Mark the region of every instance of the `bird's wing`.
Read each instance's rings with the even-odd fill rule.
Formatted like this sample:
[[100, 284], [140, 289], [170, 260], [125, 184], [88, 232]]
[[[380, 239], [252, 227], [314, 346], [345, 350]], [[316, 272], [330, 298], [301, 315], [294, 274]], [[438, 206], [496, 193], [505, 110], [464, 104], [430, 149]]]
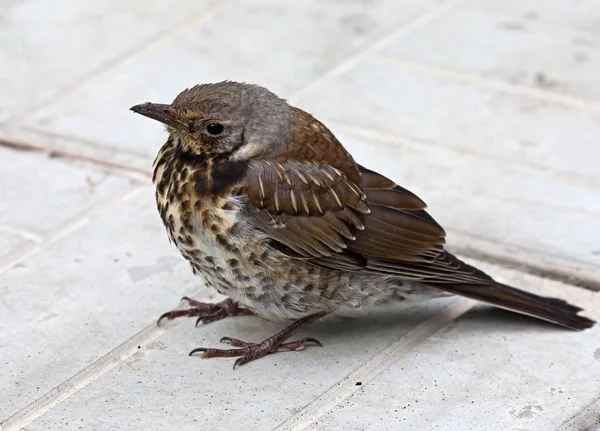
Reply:
[[466, 283], [493, 283], [492, 279], [483, 272], [463, 263], [454, 256], [444, 250], [445, 238], [445, 231], [425, 210], [426, 204], [411, 192], [399, 186], [389, 179], [360, 165], [361, 185], [371, 212], [364, 220], [365, 230], [356, 234], [356, 240], [350, 244], [346, 252], [355, 254], [364, 258], [364, 266], [366, 270], [398, 276], [403, 279], [439, 284]]
[[485, 273], [466, 265], [444, 250], [445, 231], [425, 210], [426, 204], [415, 195], [382, 175], [360, 166], [360, 184], [349, 179], [341, 170], [329, 165], [320, 165], [310, 162], [289, 161], [278, 163], [258, 160], [251, 162], [245, 181], [249, 212], [254, 215], [257, 225], [266, 232], [280, 250], [294, 257], [307, 259], [317, 265], [346, 270], [365, 270], [393, 275], [409, 280], [445, 283], [492, 281]]
[[255, 216], [257, 224], [272, 238], [284, 246], [288, 253], [301, 258], [320, 258], [342, 252], [355, 237], [355, 232], [364, 229], [363, 216], [370, 212], [365, 202], [365, 195], [357, 185], [348, 179], [342, 171], [331, 166], [318, 166], [314, 163], [291, 161], [280, 163], [264, 161], [252, 161], [248, 169], [245, 183], [248, 200], [248, 210]]
[[389, 179], [360, 165], [361, 185], [366, 196], [366, 202], [372, 212], [364, 219], [365, 230], [356, 235], [356, 240], [348, 246], [348, 251], [357, 253], [366, 258], [365, 268], [373, 271], [395, 275], [407, 280], [424, 281], [432, 283], [471, 283], [494, 282], [485, 273], [465, 264], [444, 250], [445, 234], [443, 229], [425, 210], [426, 204], [411, 192], [397, 185]]
[[426, 206], [417, 196], [397, 186], [386, 178], [363, 168], [361, 174], [362, 185], [353, 182], [340, 170], [329, 165], [319, 165], [309, 162], [288, 161], [283, 163], [253, 161], [249, 167], [246, 182], [246, 189], [249, 207], [256, 217], [259, 226], [273, 238], [291, 249], [301, 257], [319, 259], [325, 257], [333, 257], [348, 250], [368, 258], [412, 262], [431, 262], [443, 249], [445, 231], [422, 209]]

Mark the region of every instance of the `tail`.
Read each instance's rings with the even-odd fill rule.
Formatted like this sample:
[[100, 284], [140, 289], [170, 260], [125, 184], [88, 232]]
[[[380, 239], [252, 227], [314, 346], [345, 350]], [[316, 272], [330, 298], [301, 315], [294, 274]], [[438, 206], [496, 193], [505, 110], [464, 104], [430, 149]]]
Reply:
[[435, 286], [445, 291], [480, 301], [488, 303], [497, 307], [534, 317], [578, 331], [590, 328], [597, 322], [577, 314], [583, 309], [559, 299], [540, 296], [498, 283], [481, 285], [459, 284], [444, 284], [440, 283]]

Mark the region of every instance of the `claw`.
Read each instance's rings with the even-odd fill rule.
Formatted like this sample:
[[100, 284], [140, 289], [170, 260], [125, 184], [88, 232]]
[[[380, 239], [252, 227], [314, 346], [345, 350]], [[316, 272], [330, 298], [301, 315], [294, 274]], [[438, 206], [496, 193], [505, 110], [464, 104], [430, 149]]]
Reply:
[[157, 321], [157, 325], [158, 327], [163, 319], [168, 317], [170, 313], [171, 312], [166, 312], [161, 315]]
[[222, 337], [219, 342], [225, 344], [233, 345], [233, 340], [235, 339], [228, 337]]
[[245, 364], [250, 361], [245, 356], [241, 356], [243, 357], [240, 357], [235, 361], [233, 366], [233, 370], [235, 370], [237, 366], [240, 366]]
[[202, 323], [207, 323], [230, 316], [249, 315], [253, 313], [247, 309], [239, 306], [237, 302], [233, 302], [230, 298], [218, 303], [202, 303], [186, 296], [183, 296], [180, 301], [187, 302], [190, 308], [181, 310], [173, 310], [165, 313], [160, 316], [157, 322], [157, 326], [165, 319], [172, 320], [179, 317], [187, 317], [198, 316], [195, 326], [198, 327]]
[[201, 352], [206, 352], [209, 350], [206, 348], [200, 347], [202, 348], [196, 348], [191, 351], [188, 355], [188, 356], [192, 356], [196, 353]]
[[175, 311], [170, 311], [162, 314], [159, 318], [157, 322], [157, 325], [161, 325], [160, 324], [163, 319], [172, 320], [177, 317], [181, 315], [181, 316], [185, 315], [187, 310], [173, 310]]
[[323, 347], [322, 343], [318, 340], [314, 338], [305, 338], [299, 341], [303, 341], [305, 343], [309, 342], [313, 343], [319, 347]]

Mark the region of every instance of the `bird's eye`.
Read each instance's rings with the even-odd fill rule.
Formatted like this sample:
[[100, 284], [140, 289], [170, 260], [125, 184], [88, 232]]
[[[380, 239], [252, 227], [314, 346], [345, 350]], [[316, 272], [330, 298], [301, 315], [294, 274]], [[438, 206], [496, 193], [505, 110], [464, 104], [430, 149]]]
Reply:
[[211, 135], [215, 136], [219, 135], [224, 131], [224, 127], [222, 124], [218, 123], [209, 123], [206, 127], [206, 131]]

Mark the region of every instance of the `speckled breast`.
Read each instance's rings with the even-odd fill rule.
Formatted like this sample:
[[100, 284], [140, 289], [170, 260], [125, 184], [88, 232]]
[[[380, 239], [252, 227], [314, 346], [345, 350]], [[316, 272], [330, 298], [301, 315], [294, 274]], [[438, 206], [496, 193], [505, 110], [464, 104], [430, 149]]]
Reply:
[[161, 150], [155, 162], [154, 179], [158, 209], [170, 239], [190, 263], [195, 273], [201, 273], [208, 283], [220, 293], [240, 302], [265, 318], [296, 318], [316, 312], [324, 308], [336, 308], [330, 300], [336, 286], [334, 274], [323, 275], [329, 270], [316, 267], [288, 257], [269, 245], [269, 238], [251, 223], [248, 215], [243, 210], [246, 198], [237, 185], [235, 170], [218, 160], [210, 159], [189, 158], [184, 154], [178, 154], [176, 148], [167, 144]]

